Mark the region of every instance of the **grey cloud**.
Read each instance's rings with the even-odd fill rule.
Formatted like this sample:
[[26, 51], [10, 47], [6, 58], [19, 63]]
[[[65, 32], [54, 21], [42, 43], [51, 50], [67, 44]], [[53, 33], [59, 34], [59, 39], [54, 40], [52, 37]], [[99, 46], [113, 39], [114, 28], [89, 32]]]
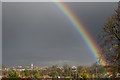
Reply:
[[[69, 64], [77, 63], [83, 65], [91, 64], [95, 61], [93, 57], [94, 57], [86, 45], [83, 40], [73, 27], [66, 17], [65, 18], [63, 14], [53, 3], [47, 2], [49, 3], [3, 3], [3, 23], [3, 52], [3, 64], [8, 65], [28, 65], [31, 63], [43, 65], [49, 63], [49, 66], [51, 62], [56, 63], [62, 60], [62, 61], [67, 60]], [[66, 3], [69, 7], [74, 13], [81, 22], [83, 22], [85, 28], [88, 30], [95, 40], [97, 43], [97, 36], [100, 32], [102, 26], [107, 16], [111, 15], [114, 11], [114, 10], [117, 6], [117, 3], [76, 3], [72, 2], [74, 3]]]

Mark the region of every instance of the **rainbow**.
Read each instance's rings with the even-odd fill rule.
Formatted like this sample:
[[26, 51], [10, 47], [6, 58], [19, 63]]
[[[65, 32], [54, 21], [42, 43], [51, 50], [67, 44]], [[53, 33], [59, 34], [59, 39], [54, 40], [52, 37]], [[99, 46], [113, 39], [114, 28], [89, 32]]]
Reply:
[[101, 55], [100, 53], [101, 53], [98, 46], [97, 46], [95, 42], [88, 32], [82, 24], [81, 22], [80, 24], [80, 22], [71, 10], [67, 7], [65, 3], [57, 1], [58, 2], [54, 1], [54, 4], [61, 10], [64, 15], [70, 22], [74, 28], [78, 33], [80, 36], [80, 38], [81, 36], [83, 40], [90, 50], [92, 54], [93, 56], [94, 54], [94, 58], [98, 64], [99, 63], [101, 65], [105, 66], [106, 64], [105, 60], [104, 59]]

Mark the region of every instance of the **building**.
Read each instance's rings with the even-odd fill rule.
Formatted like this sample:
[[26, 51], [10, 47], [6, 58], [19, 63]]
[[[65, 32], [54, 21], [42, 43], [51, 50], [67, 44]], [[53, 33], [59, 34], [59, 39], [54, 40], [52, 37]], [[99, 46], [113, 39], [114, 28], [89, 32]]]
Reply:
[[31, 64], [31, 68], [33, 71], [34, 67], [34, 66], [35, 65]]

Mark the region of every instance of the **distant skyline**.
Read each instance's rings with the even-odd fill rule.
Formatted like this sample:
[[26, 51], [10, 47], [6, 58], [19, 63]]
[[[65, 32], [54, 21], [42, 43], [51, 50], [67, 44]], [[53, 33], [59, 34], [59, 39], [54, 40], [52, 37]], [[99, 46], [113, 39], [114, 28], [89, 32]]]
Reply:
[[[82, 39], [69, 22], [68, 19], [65, 18], [63, 14], [54, 4], [50, 2], [42, 3], [28, 3], [30, 2], [22, 3], [14, 3], [10, 2], [12, 3], [3, 3], [3, 12], [2, 10], [3, 16], [2, 15], [3, 22], [2, 20], [3, 28], [3, 36], [2, 34], [3, 42], [3, 52], [2, 56], [3, 60], [3, 64], [12, 66], [15, 65], [28, 65], [32, 63], [36, 65], [41, 65], [45, 66], [50, 65], [64, 65], [62, 64], [66, 63], [69, 65], [89, 65], [96, 62], [93, 58], [94, 58], [90, 51], [85, 44]], [[98, 40], [97, 38], [100, 33], [101, 33], [101, 29], [107, 17], [112, 15], [117, 7], [117, 2], [97, 3], [98, 2], [93, 3], [85, 2], [87, 3], [78, 2], [74, 2], [70, 3], [68, 2], [66, 3], [65, 3], [74, 13], [87, 30], [96, 42], [96, 44]]]

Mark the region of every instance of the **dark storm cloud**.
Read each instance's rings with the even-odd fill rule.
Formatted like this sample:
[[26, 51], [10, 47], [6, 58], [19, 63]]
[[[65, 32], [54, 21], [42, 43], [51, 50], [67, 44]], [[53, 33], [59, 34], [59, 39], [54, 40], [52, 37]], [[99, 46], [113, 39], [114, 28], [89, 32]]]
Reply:
[[75, 11], [75, 16], [76, 14], [78, 18], [85, 26], [83, 27], [86, 27], [89, 32], [93, 35], [93, 38], [94, 36], [96, 40], [96, 38], [101, 31], [100, 32], [101, 28], [105, 22], [107, 17], [112, 16], [110, 15], [114, 14], [114, 11], [117, 7], [117, 3], [109, 2], [96, 2], [98, 3], [94, 2], [85, 3], [87, 2], [82, 2], [80, 3], [68, 3], [68, 7], [69, 7], [71, 8], [74, 13]]
[[[1, 70], [2, 58], [2, 13], [0, 13], [0, 68]], [[2, 12], [2, 3], [0, 1], [0, 12]], [[1, 76], [1, 71], [0, 74]]]
[[[79, 35], [73, 28], [69, 21], [65, 18], [61, 11], [52, 3], [3, 3], [3, 64], [8, 65], [28, 65], [32, 63], [39, 65], [47, 65], [59, 63], [61, 64], [65, 62], [69, 63], [70, 64], [81, 64], [86, 65], [95, 62], [91, 53]], [[97, 39], [97, 35], [107, 16], [111, 15], [114, 11], [114, 10], [117, 6], [117, 3], [66, 3], [69, 7], [84, 24], [85, 26], [94, 38], [96, 41]]]

